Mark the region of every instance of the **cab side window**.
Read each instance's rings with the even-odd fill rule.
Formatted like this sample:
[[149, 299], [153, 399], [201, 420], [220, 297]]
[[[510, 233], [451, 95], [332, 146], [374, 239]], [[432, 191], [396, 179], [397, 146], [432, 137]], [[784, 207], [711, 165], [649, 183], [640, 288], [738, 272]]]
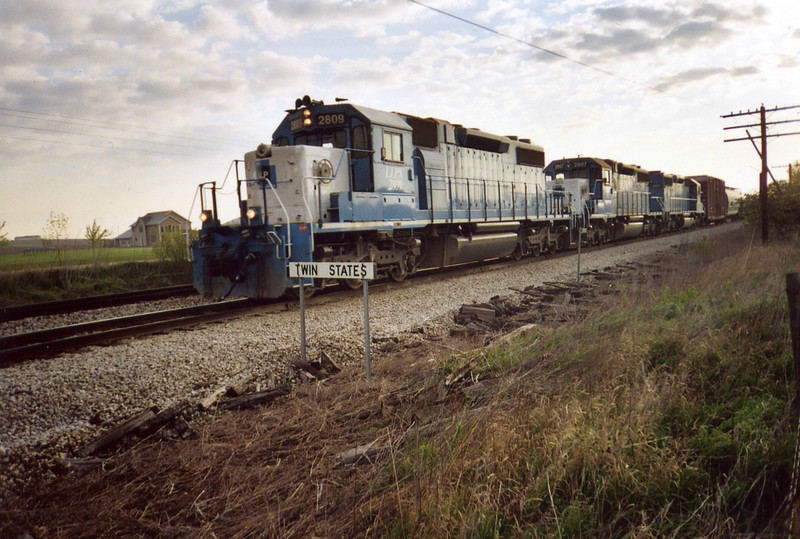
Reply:
[[[353, 150], [370, 150], [367, 127], [363, 125], [359, 125], [352, 128], [352, 146]], [[366, 151], [352, 151], [352, 157], [356, 159], [368, 157], [369, 153]]]
[[402, 135], [398, 133], [394, 133], [389, 131], [383, 131], [383, 144], [382, 157], [384, 161], [403, 162], [402, 147]]

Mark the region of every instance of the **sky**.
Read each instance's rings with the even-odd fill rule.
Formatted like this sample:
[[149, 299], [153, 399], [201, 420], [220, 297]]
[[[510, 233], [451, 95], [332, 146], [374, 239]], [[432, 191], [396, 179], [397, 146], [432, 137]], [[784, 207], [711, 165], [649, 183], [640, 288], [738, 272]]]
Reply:
[[[757, 123], [758, 116], [720, 117], [733, 112], [800, 105], [800, 3], [796, 0], [641, 1], [561, 0], [423, 0], [304, 0], [117, 0], [0, 0], [0, 220], [8, 237], [42, 234], [51, 215], [67, 216], [69, 237], [82, 237], [93, 220], [116, 236], [147, 212], [174, 210], [198, 225], [197, 185], [212, 180], [232, 194], [231, 162], [266, 142], [296, 98], [305, 95], [331, 103], [338, 96], [367, 107], [441, 119], [497, 134], [527, 137], [544, 147], [547, 160], [582, 155], [613, 159], [682, 175], [710, 174], [748, 192], [757, 190], [760, 158], [750, 141], [724, 143], [724, 139], [745, 136], [745, 128], [723, 129]], [[788, 163], [800, 160], [800, 135], [769, 138], [768, 161], [775, 178], [786, 179]], [[769, 112], [768, 121], [800, 120], [800, 108]], [[235, 217], [235, 197], [222, 195], [223, 219]], [[773, 125], [769, 134], [800, 132], [800, 122]]]

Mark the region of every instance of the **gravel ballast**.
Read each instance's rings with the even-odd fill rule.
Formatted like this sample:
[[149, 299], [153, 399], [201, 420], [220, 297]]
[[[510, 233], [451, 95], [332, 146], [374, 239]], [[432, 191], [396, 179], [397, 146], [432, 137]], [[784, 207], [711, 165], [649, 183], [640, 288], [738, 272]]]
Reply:
[[[113, 422], [152, 405], [162, 409], [183, 400], [195, 402], [228, 383], [245, 378], [266, 382], [284, 376], [287, 360], [299, 357], [299, 310], [291, 309], [137, 339], [106, 347], [96, 347], [46, 360], [30, 361], [0, 371], [0, 458], [47, 446], [49, 452], [66, 454], [98, 431], [98, 422]], [[452, 324], [453, 312], [463, 304], [486, 301], [495, 295], [512, 295], [511, 287], [520, 289], [547, 281], [574, 280], [577, 258], [575, 254], [553, 259], [531, 259], [515, 264], [491, 264], [457, 277], [443, 275], [405, 282], [402, 286], [377, 289], [370, 294], [370, 325], [372, 340], [381, 340], [424, 327], [426, 332], [445, 332]], [[340, 364], [358, 364], [363, 361], [363, 298], [356, 294], [336, 301], [323, 301], [306, 311], [306, 325], [310, 358], [316, 358], [322, 349]], [[680, 245], [715, 237], [741, 225], [733, 224], [582, 252], [581, 271], [589, 271], [630, 262]], [[13, 474], [13, 470], [0, 472], [0, 492]]]

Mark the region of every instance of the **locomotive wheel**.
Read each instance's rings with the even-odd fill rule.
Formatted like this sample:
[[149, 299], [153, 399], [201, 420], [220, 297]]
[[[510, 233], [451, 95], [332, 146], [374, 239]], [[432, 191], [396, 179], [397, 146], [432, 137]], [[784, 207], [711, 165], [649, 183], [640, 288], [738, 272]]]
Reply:
[[[300, 287], [292, 287], [291, 288], [287, 288], [286, 293], [287, 296], [295, 300], [299, 300], [300, 296]], [[310, 286], [304, 286], [305, 295], [305, 299], [309, 299], [315, 295], [317, 291], [317, 288]]]
[[392, 281], [396, 282], [400, 282], [404, 280], [408, 274], [400, 265], [394, 265], [389, 271], [388, 275]]
[[539, 257], [541, 253], [541, 249], [539, 245], [537, 244], [532, 247], [531, 252], [533, 257]]
[[521, 248], [518, 244], [511, 254], [511, 258], [515, 261], [519, 261], [522, 257], [522, 252]]
[[345, 289], [356, 290], [362, 288], [362, 281], [355, 279], [340, 279], [339, 281]]

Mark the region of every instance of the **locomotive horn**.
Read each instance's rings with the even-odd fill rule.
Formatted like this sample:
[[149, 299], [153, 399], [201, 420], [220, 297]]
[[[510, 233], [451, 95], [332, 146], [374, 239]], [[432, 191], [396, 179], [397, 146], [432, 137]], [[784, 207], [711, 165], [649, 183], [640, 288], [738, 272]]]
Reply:
[[307, 95], [305, 95], [302, 100], [302, 104], [307, 107], [311, 107], [309, 106], [313, 103], [312, 102], [311, 98]]
[[297, 98], [295, 101], [295, 109], [299, 109], [303, 104], [303, 102], [301, 98]]
[[257, 146], [256, 152], [256, 156], [259, 158], [263, 158], [270, 157], [271, 155], [272, 146], [262, 143]]

